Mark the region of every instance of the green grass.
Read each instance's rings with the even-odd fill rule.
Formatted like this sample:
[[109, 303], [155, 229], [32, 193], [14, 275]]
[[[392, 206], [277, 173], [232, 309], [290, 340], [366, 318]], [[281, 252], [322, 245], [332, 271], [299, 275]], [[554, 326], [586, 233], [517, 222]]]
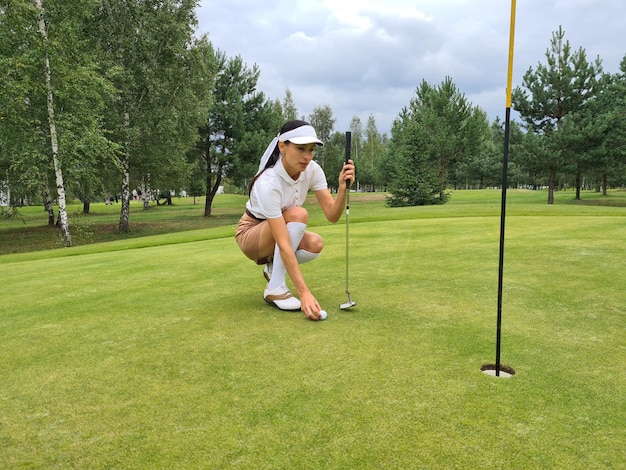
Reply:
[[[219, 195], [214, 200], [211, 217], [203, 217], [204, 198], [173, 198], [174, 206], [157, 206], [152, 204], [149, 210], [144, 210], [141, 202], [131, 202], [130, 233], [120, 234], [118, 230], [120, 204], [108, 205], [92, 202], [90, 214], [82, 214], [82, 204], [75, 203], [67, 206], [74, 248], [105, 242], [117, 242], [121, 247], [134, 246], [127, 241], [155, 235], [164, 235], [166, 240], [171, 240], [171, 234], [196, 230], [208, 235], [196, 235], [201, 238], [216, 236], [215, 232], [206, 230], [221, 227], [229, 227], [233, 230], [243, 210], [246, 200], [245, 196], [229, 195]], [[413, 208], [385, 209], [385, 194], [352, 193], [352, 205], [367, 205], [366, 210], [355, 213], [355, 221], [365, 221], [438, 217], [493, 216], [499, 216], [501, 203], [499, 190], [481, 191], [457, 191], [453, 193], [453, 204], [446, 204], [444, 213], [439, 206], [420, 207], [418, 212]], [[40, 206], [18, 208], [19, 216], [8, 219], [0, 218], [0, 255], [57, 249], [63, 246], [60, 229], [47, 226], [47, 215]], [[626, 207], [626, 191], [611, 191], [607, 197], [592, 191], [584, 192], [582, 201], [575, 201], [573, 191], [557, 192], [556, 201], [560, 211], [564, 210], [563, 205], [569, 206], [569, 214], [612, 214], [610, 207]], [[555, 212], [554, 206], [546, 205], [546, 191], [519, 191], [508, 191], [507, 206], [519, 215], [549, 215]], [[311, 224], [325, 223], [323, 214], [311, 196]], [[72, 250], [83, 254], [85, 250]]]
[[[507, 208], [503, 305], [502, 362], [516, 370], [514, 378], [494, 378], [480, 372], [481, 365], [494, 362], [500, 210], [499, 191], [459, 191], [446, 206], [388, 209], [382, 200], [363, 194], [352, 195], [350, 220], [350, 289], [357, 306], [348, 312], [337, 308], [345, 299], [345, 226], [323, 223], [319, 208], [311, 207], [311, 224], [327, 243], [320, 260], [303, 266], [304, 276], [330, 317], [324, 322], [310, 322], [300, 314], [283, 313], [264, 304], [262, 271], [240, 253], [232, 237], [234, 225], [84, 245], [79, 247], [0, 256], [3, 292], [0, 314], [0, 460], [6, 468], [497, 468], [626, 468], [624, 304], [623, 274], [626, 269], [626, 208], [619, 204], [576, 205], [570, 193], [558, 193], [555, 206], [545, 204], [545, 192], [510, 191]], [[237, 214], [244, 199], [229, 196], [223, 212]], [[624, 193], [613, 192], [610, 201], [624, 201]], [[145, 216], [166, 213], [158, 208]]]
[[[131, 202], [130, 221], [130, 233], [120, 234], [118, 229], [121, 204], [107, 205], [103, 203], [91, 203], [90, 214], [83, 214], [83, 205], [76, 203], [68, 205], [67, 209], [74, 246], [81, 246], [94, 243], [130, 240], [158, 234], [168, 235], [173, 233], [201, 229], [206, 229], [237, 224], [246, 200], [241, 196], [221, 195], [214, 199], [211, 217], [204, 217], [204, 198], [199, 198], [194, 202], [194, 198], [173, 198], [173, 206], [158, 206], [152, 203], [149, 210], [145, 210], [141, 202]], [[0, 219], [0, 255], [58, 248], [63, 246], [60, 229], [47, 226], [47, 215], [40, 206], [18, 208], [19, 216], [6, 220]]]

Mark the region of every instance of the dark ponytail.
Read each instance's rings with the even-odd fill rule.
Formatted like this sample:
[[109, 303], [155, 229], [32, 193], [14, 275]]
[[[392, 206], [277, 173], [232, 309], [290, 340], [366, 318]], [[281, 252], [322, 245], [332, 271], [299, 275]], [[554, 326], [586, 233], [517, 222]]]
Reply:
[[[269, 168], [274, 167], [280, 156], [280, 153], [278, 143], [277, 143], [270, 156], [265, 166], [262, 171], [255, 175], [251, 182], [249, 186], [248, 193], [250, 194], [254, 184], [258, 178], [265, 170]], [[292, 120], [285, 123], [280, 130], [279, 136], [280, 135], [295, 129], [306, 125], [310, 125], [309, 123], [303, 120]]]

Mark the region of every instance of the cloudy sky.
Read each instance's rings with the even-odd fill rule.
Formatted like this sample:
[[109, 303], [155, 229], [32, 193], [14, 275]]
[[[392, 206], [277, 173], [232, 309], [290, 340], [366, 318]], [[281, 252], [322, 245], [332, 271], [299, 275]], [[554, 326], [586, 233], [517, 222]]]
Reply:
[[[300, 115], [309, 115], [315, 106], [330, 105], [336, 118], [335, 131], [348, 131], [351, 118], [356, 115], [365, 123], [371, 114], [375, 117], [379, 131], [389, 133], [392, 121], [414, 96], [416, 87], [424, 80], [433, 85], [439, 85], [447, 75], [473, 104], [485, 109], [491, 121], [505, 113], [511, 1], [506, 0], [203, 0], [197, 11], [200, 34], [207, 34], [214, 47], [232, 57], [240, 55], [249, 67], [256, 63], [260, 69], [259, 89], [272, 99], [284, 100], [286, 88], [290, 89]], [[552, 33], [562, 26], [573, 49], [584, 48], [590, 61], [600, 56], [605, 71], [616, 73], [626, 52], [626, 2], [622, 0], [518, 0], [516, 11], [513, 87], [521, 85], [522, 76], [527, 69], [544, 62]]]

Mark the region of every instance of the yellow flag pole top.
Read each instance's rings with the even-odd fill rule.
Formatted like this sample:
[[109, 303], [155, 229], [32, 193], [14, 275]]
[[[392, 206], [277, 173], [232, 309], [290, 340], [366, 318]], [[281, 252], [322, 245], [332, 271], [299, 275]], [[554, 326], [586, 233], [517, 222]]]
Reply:
[[509, 42], [508, 69], [507, 87], [506, 94], [507, 94], [506, 101], [506, 107], [511, 109], [512, 83], [513, 66], [514, 50], [514, 42], [515, 24], [516, 4], [516, 0], [512, 0], [511, 3], [510, 35]]

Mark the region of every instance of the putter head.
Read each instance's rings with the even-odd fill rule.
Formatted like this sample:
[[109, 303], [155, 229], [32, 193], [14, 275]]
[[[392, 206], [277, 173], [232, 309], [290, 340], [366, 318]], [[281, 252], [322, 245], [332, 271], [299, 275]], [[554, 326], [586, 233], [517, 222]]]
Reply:
[[356, 305], [356, 302], [352, 301], [352, 300], [349, 294], [348, 295], [348, 302], [347, 302], [340, 304], [340, 308], [341, 310], [345, 310], [350, 308]]
[[340, 309], [343, 310], [348, 309], [356, 305], [356, 302], [352, 301], [350, 293], [348, 289], [346, 289], [346, 293], [348, 297], [348, 302], [347, 302], [340, 304]]

